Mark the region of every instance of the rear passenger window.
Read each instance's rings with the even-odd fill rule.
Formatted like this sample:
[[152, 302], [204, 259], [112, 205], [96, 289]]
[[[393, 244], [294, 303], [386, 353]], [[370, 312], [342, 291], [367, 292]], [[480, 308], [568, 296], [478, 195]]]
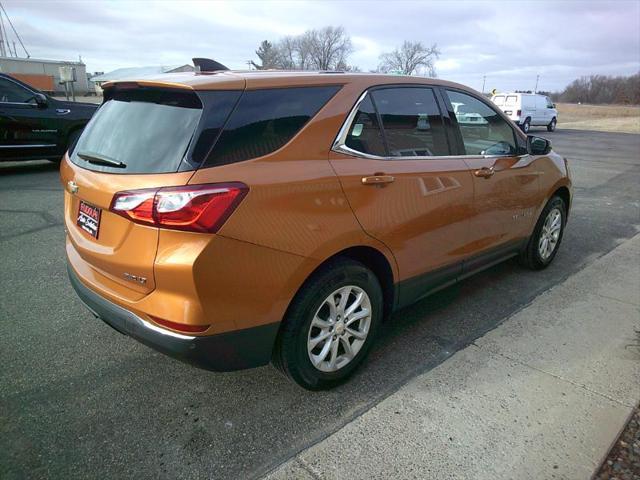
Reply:
[[352, 123], [345, 142], [346, 146], [354, 150], [367, 154], [379, 156], [387, 156], [377, 116], [369, 95], [367, 95], [360, 105]]
[[340, 86], [312, 87], [266, 89], [245, 91], [228, 121], [215, 146], [205, 162], [204, 167], [232, 163], [262, 156], [273, 152], [288, 142], [325, 104], [338, 90]]
[[417, 87], [406, 87], [402, 88], [386, 88], [372, 91], [373, 101], [381, 116], [383, 129], [389, 151], [389, 155], [393, 157], [432, 156], [445, 156], [450, 155], [445, 130], [434, 93], [431, 88]]
[[514, 132], [510, 125], [494, 110], [486, 104], [470, 95], [455, 91], [447, 90], [448, 96], [453, 107], [464, 145], [466, 155], [516, 155], [516, 145]]

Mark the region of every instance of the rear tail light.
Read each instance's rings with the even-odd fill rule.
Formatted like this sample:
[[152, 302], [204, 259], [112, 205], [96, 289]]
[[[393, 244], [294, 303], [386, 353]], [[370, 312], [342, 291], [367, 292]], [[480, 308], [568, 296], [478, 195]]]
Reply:
[[517, 115], [518, 117], [521, 116], [521, 110], [517, 110]]
[[227, 183], [146, 189], [119, 192], [114, 195], [110, 208], [112, 212], [137, 223], [171, 229], [210, 233], [216, 233], [248, 192], [248, 188], [245, 184], [237, 182]]

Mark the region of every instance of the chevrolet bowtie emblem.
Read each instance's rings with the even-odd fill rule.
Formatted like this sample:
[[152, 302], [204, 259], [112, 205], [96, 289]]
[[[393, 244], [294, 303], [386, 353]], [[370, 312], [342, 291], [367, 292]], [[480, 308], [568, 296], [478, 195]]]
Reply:
[[68, 183], [67, 181], [67, 191], [72, 194], [76, 194], [78, 192], [79, 188], [77, 184], [73, 181], [69, 181]]

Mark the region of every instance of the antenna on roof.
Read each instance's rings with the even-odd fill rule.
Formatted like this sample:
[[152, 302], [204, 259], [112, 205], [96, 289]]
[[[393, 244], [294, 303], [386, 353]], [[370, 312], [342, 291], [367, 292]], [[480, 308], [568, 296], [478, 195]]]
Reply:
[[226, 66], [214, 60], [206, 58], [192, 58], [193, 62], [195, 67], [196, 67], [196, 71], [203, 72], [210, 72], [230, 70]]

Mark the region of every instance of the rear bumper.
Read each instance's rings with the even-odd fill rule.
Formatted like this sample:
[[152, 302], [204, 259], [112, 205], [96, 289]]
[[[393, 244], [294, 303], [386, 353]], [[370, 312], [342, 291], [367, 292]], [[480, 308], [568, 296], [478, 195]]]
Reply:
[[71, 284], [82, 301], [93, 314], [118, 331], [133, 338], [150, 347], [169, 356], [205, 369], [215, 371], [233, 371], [261, 366], [270, 362], [272, 350], [280, 323], [276, 323], [209, 336], [192, 336], [180, 334], [153, 325], [132, 312], [104, 298], [83, 284], [71, 266], [67, 265], [67, 269]]

